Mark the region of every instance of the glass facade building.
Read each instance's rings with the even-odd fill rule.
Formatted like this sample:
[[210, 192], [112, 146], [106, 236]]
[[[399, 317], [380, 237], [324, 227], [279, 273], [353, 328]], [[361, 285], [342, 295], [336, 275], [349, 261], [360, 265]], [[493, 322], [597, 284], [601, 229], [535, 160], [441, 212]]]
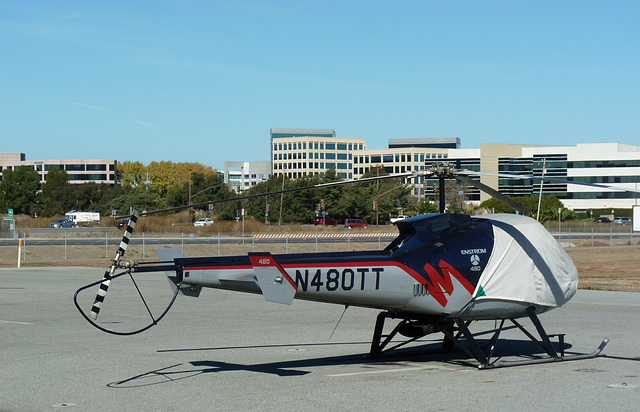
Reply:
[[277, 175], [284, 174], [288, 177], [293, 179], [305, 176], [318, 174], [322, 176], [329, 169], [335, 168], [337, 175], [344, 179], [354, 179], [353, 162], [354, 154], [367, 148], [364, 139], [354, 138], [337, 138], [333, 129], [271, 129], [270, 133], [271, 139], [271, 154], [272, 174]]
[[21, 166], [31, 167], [39, 173], [41, 182], [46, 182], [46, 177], [48, 172], [55, 169], [67, 171], [69, 183], [86, 183], [90, 182], [110, 184], [116, 184], [116, 178], [115, 172], [117, 160], [106, 160], [102, 159], [94, 160], [37, 160], [27, 161], [25, 153], [0, 153], [0, 181], [4, 170], [14, 170]]

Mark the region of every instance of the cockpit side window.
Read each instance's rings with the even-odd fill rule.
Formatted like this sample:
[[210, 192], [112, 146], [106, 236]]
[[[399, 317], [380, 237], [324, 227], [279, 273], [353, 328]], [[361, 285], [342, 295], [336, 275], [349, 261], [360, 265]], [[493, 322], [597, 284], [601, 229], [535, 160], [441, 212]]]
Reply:
[[398, 226], [400, 230], [400, 234], [385, 250], [391, 253], [396, 254], [404, 253], [415, 248], [428, 244], [435, 239], [450, 231], [456, 227], [471, 223], [471, 217], [466, 215], [442, 214], [428, 214], [398, 222]]

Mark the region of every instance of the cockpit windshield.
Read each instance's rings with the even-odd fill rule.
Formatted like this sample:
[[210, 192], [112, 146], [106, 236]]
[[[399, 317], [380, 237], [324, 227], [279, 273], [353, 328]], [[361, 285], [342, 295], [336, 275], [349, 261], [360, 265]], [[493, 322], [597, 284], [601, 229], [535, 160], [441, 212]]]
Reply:
[[398, 236], [385, 250], [393, 254], [398, 254], [429, 243], [436, 238], [458, 226], [471, 222], [471, 217], [467, 215], [432, 213], [405, 219], [396, 223], [400, 231]]

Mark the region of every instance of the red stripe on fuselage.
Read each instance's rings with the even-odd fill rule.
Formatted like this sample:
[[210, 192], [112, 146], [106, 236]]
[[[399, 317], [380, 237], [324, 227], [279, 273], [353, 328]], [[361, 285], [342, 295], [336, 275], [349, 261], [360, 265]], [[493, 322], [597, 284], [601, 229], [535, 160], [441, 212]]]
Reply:
[[297, 290], [297, 285], [280, 264], [269, 254], [263, 255], [251, 255], [250, 258], [253, 267], [275, 267], [287, 280], [294, 289]]
[[[397, 267], [409, 275], [421, 284], [427, 286], [427, 289], [433, 298], [444, 307], [448, 301], [444, 293], [451, 295], [453, 291], [453, 286], [450, 276], [454, 276], [465, 288], [471, 295], [476, 288], [454, 268], [442, 259], [439, 264], [439, 270], [428, 264], [424, 268], [431, 281], [426, 280], [424, 276], [402, 263], [395, 261], [363, 261], [341, 262], [327, 262], [293, 263], [281, 265], [271, 256], [264, 256], [270, 258], [272, 263], [265, 266], [276, 266], [278, 269], [292, 286], [292, 287], [297, 288], [296, 284], [286, 271], [288, 269], [311, 268], [328, 268], [373, 267], [379, 266], [388, 267]], [[253, 266], [245, 265], [225, 265], [221, 266], [184, 267], [184, 270], [237, 270], [242, 269], [249, 270], [253, 270]]]
[[[369, 267], [374, 266], [394, 266], [404, 271], [421, 284], [425, 284], [426, 282], [425, 278], [414, 270], [407, 266], [399, 262], [391, 261], [356, 261], [352, 262], [330, 262], [300, 263], [279, 265], [282, 269], [312, 268], [316, 267], [323, 268], [329, 267], [336, 268], [360, 267], [365, 266]], [[224, 270], [253, 269], [253, 266], [247, 265], [238, 265], [236, 266], [228, 265], [222, 266], [199, 266], [185, 267], [184, 270]]]
[[464, 287], [470, 294], [473, 294], [475, 287], [469, 283], [467, 279], [448, 263], [443, 260], [439, 261], [440, 272], [428, 263], [423, 267], [429, 276], [430, 280], [427, 284], [427, 290], [444, 308], [448, 301], [445, 293], [451, 296], [454, 288], [451, 276], [455, 277]]
[[227, 265], [223, 266], [200, 266], [184, 267], [183, 271], [192, 270], [228, 270], [235, 269], [233, 270], [244, 269], [253, 269], [253, 266], [249, 265], [240, 265], [234, 266]]

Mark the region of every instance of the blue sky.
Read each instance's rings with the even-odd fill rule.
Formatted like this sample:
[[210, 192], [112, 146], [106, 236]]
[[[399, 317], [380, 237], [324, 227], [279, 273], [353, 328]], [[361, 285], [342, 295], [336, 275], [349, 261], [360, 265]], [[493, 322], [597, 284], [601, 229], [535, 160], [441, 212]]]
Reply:
[[0, 9], [0, 152], [26, 152], [28, 160], [81, 158], [150, 161], [199, 162], [222, 170], [224, 161], [269, 160], [269, 128], [333, 128], [340, 137], [366, 138], [369, 148], [386, 148], [388, 138], [460, 136], [463, 148], [476, 148], [482, 143], [574, 144], [588, 142], [616, 142], [640, 144], [640, 1], [196, 1], [1, 1]]

